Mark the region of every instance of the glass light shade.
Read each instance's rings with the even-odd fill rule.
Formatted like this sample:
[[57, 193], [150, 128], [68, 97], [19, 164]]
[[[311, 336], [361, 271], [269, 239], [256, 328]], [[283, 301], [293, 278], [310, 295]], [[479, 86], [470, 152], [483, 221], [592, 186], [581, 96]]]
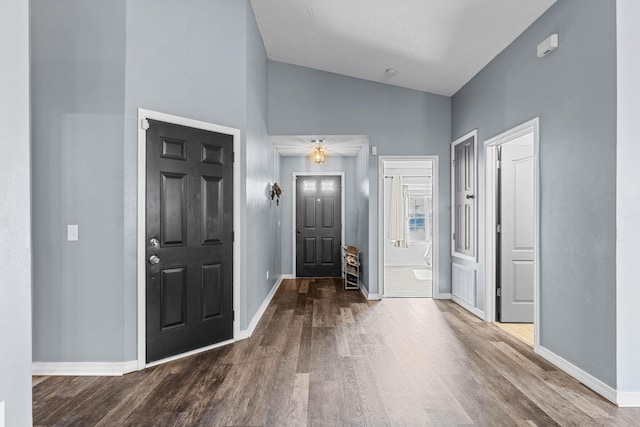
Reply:
[[325, 159], [324, 152], [321, 147], [317, 147], [314, 152], [313, 155], [313, 161], [318, 164], [323, 163]]

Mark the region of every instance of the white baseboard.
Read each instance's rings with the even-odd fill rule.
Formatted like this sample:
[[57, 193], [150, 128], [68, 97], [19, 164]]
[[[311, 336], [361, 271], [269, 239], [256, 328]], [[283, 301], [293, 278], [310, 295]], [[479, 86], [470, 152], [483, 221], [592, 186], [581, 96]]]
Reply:
[[260, 320], [264, 314], [267, 308], [278, 289], [284, 279], [290, 279], [295, 278], [291, 275], [281, 275], [275, 283], [267, 296], [250, 322], [246, 330], [241, 330], [238, 337], [237, 336], [236, 341], [247, 339], [251, 337]]
[[422, 268], [431, 270], [429, 269], [433, 268], [431, 266], [427, 266], [423, 261], [421, 262], [418, 261], [414, 262], [397, 262], [385, 263], [384, 267], [411, 267], [413, 266]]
[[170, 362], [211, 350], [234, 343], [236, 340], [231, 339], [204, 347], [193, 350], [173, 356], [163, 359], [151, 362], [146, 364], [145, 367], [148, 368]]
[[[617, 399], [617, 394], [616, 390], [588, 373], [579, 368], [565, 359], [540, 345], [535, 350], [536, 353], [560, 369], [614, 404], [618, 404]], [[631, 393], [636, 394], [636, 398], [640, 395], [639, 393]], [[635, 403], [640, 402], [638, 399]]]
[[436, 293], [438, 294], [434, 295], [433, 299], [442, 300], [451, 299], [452, 297], [453, 296], [449, 293]]
[[132, 361], [120, 362], [32, 362], [32, 375], [49, 376], [121, 376], [127, 373], [132, 372], [137, 370], [137, 360]]
[[620, 390], [617, 394], [617, 402], [616, 402], [619, 407], [640, 407], [640, 392], [620, 392]]
[[483, 320], [484, 320], [484, 312], [475, 307], [471, 306], [470, 304], [454, 295], [451, 295], [451, 300], [465, 309], [476, 316]]
[[359, 289], [365, 299], [370, 300], [380, 300], [381, 298], [379, 294], [370, 294], [366, 288], [364, 287], [362, 283], [361, 282]]

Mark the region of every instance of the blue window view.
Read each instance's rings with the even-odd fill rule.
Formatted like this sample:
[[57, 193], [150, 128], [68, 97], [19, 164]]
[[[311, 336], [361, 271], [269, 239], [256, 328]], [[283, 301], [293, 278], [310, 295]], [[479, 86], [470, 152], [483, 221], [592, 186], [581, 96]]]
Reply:
[[409, 231], [412, 232], [425, 230], [426, 222], [425, 213], [411, 213], [408, 219]]

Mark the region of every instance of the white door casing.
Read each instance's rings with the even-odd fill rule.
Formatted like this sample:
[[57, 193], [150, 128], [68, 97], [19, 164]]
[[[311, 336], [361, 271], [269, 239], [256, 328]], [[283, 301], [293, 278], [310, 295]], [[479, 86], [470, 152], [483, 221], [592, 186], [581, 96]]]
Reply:
[[146, 214], [146, 127], [145, 120], [151, 119], [179, 125], [233, 135], [234, 154], [236, 159], [241, 159], [241, 135], [239, 129], [232, 128], [150, 110], [138, 108], [138, 181], [137, 198], [138, 208], [137, 231], [137, 369], [139, 370], [227, 344], [240, 338], [240, 284], [241, 264], [240, 260], [241, 222], [241, 171], [240, 160], [235, 160], [233, 167], [233, 180], [239, 185], [234, 185], [233, 194], [233, 225], [236, 244], [233, 247], [233, 308], [235, 315], [233, 323], [233, 335], [234, 339], [151, 363], [146, 363], [146, 309], [145, 305], [146, 295]]
[[432, 298], [437, 299], [448, 298], [448, 294], [441, 294], [439, 288], [439, 248], [440, 244], [439, 225], [439, 171], [439, 156], [379, 156], [378, 199], [378, 291], [380, 296], [384, 296], [384, 267], [385, 263], [384, 252], [384, 244], [385, 240], [384, 233], [385, 212], [384, 205], [384, 190], [385, 162], [405, 162], [407, 167], [412, 167], [416, 162], [427, 161], [431, 161], [432, 191], [433, 228], [432, 237]]
[[540, 205], [539, 179], [540, 175], [539, 154], [539, 117], [531, 120], [489, 139], [484, 142], [485, 201], [484, 205], [485, 213], [485, 254], [484, 259], [485, 315], [484, 320], [493, 323], [496, 319], [496, 278], [499, 272], [496, 271], [496, 247], [498, 243], [496, 231], [497, 219], [499, 215], [497, 208], [497, 194], [498, 172], [496, 165], [498, 158], [497, 147], [529, 133], [533, 135], [534, 198], [533, 220], [534, 230], [534, 295], [533, 299], [534, 351], [539, 353], [540, 345], [540, 305], [539, 301], [540, 289], [540, 266], [538, 261], [540, 257], [540, 229], [539, 225], [540, 217], [539, 213]]

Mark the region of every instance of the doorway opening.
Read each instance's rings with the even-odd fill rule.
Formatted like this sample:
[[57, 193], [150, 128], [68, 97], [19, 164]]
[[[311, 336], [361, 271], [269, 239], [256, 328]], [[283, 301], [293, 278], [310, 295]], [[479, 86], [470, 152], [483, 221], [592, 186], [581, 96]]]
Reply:
[[485, 308], [485, 321], [500, 322], [503, 328], [529, 337], [535, 351], [539, 344], [539, 158], [539, 119], [536, 118], [488, 140], [484, 143], [486, 200], [485, 209]]
[[380, 158], [379, 205], [379, 271], [381, 295], [386, 298], [396, 297], [433, 298], [438, 296], [437, 273], [438, 234], [437, 219], [437, 156], [421, 156], [407, 157], [385, 156]]

